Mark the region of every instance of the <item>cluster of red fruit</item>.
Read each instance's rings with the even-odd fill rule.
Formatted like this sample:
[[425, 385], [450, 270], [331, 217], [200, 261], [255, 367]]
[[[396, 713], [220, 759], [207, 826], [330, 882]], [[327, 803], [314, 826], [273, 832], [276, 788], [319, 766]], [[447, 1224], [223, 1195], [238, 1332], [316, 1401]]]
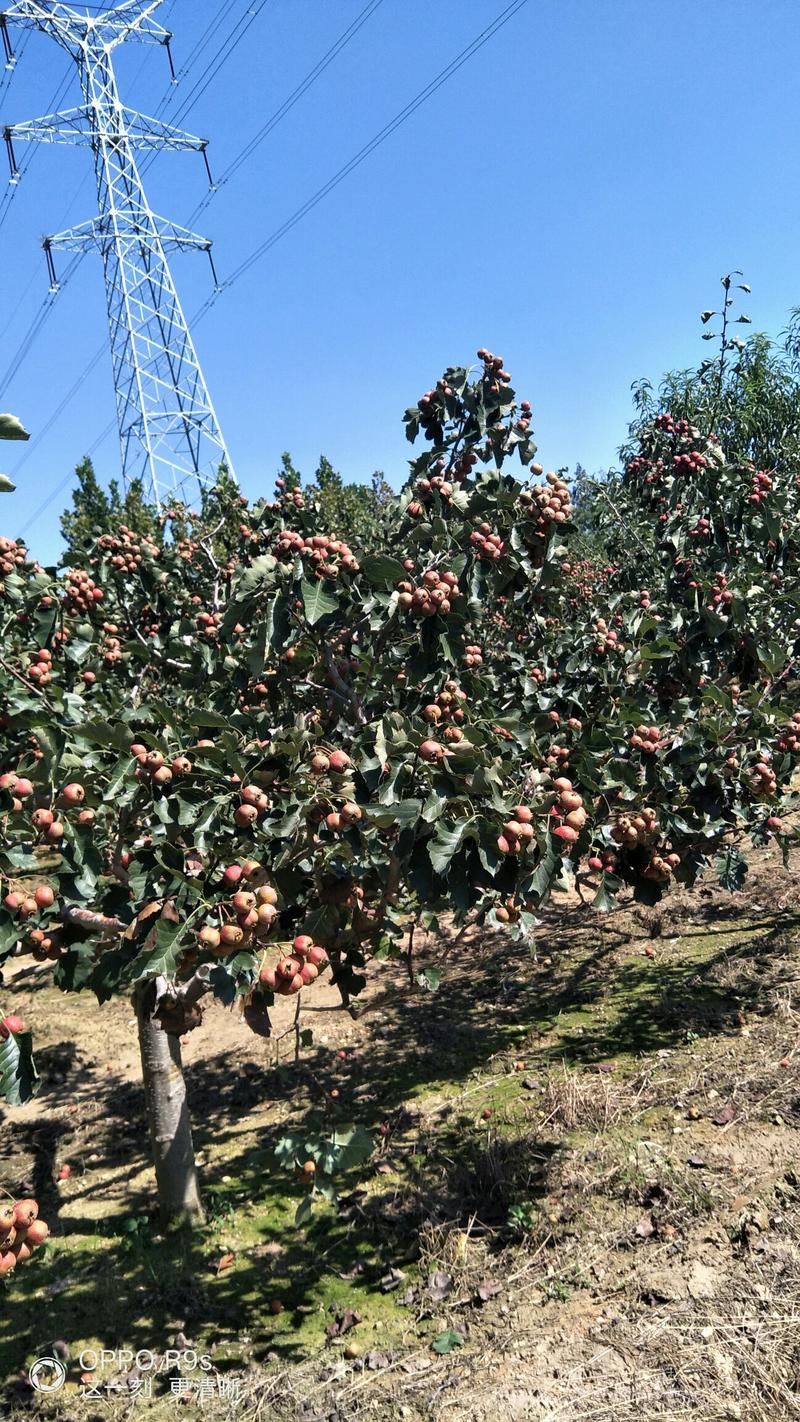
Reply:
[[512, 924], [518, 921], [520, 913], [520, 909], [513, 899], [508, 899], [494, 904], [494, 913], [496, 918], [499, 922]]
[[774, 795], [777, 783], [777, 778], [768, 760], [769, 752], [761, 751], [753, 768], [751, 784], [754, 795], [759, 799], [769, 799]]
[[20, 776], [14, 772], [5, 772], [0, 777], [0, 790], [10, 793], [12, 797], [11, 811], [16, 814], [21, 813], [24, 801], [34, 794], [34, 789], [32, 782], [26, 777]]
[[759, 471], [754, 474], [751, 484], [751, 490], [747, 501], [752, 505], [757, 506], [767, 501], [768, 496], [773, 487], [773, 478], [764, 471]]
[[398, 607], [418, 617], [430, 617], [449, 614], [453, 601], [461, 597], [456, 574], [450, 571], [439, 572], [433, 568], [423, 573], [421, 583], [415, 587], [410, 581], [404, 580], [397, 584], [398, 592]]
[[563, 776], [559, 776], [553, 780], [553, 788], [556, 798], [550, 810], [550, 815], [556, 823], [552, 832], [567, 844], [575, 844], [587, 820], [587, 815], [582, 797], [575, 789], [571, 780]]
[[[278, 897], [274, 887], [262, 884], [254, 889], [236, 889], [227, 905], [222, 905], [221, 912], [228, 915], [228, 920], [219, 925], [207, 924], [199, 930], [198, 939], [201, 946], [218, 956], [225, 956], [247, 945], [254, 938], [266, 938], [272, 930], [278, 917]], [[244, 866], [232, 865], [225, 870], [223, 879], [227, 888], [243, 879], [251, 879], [261, 872], [260, 866], [253, 861], [247, 861]]]
[[545, 760], [545, 764], [548, 770], [559, 773], [568, 770], [568, 765], [570, 753], [569, 748], [553, 741], [547, 749]]
[[0, 574], [8, 574], [13, 572], [16, 566], [24, 564], [27, 560], [27, 553], [24, 546], [4, 536], [0, 536]]
[[448, 681], [443, 689], [437, 696], [436, 701], [428, 704], [423, 708], [423, 715], [428, 722], [437, 726], [444, 723], [443, 735], [445, 740], [451, 743], [456, 743], [462, 739], [463, 733], [456, 723], [464, 722], [465, 714], [462, 704], [467, 700], [467, 695], [456, 681]]
[[[106, 632], [102, 645], [102, 659], [105, 665], [111, 666], [123, 659], [124, 655], [121, 641], [116, 634], [118, 629], [115, 624], [104, 624]], [[92, 673], [92, 680], [86, 684], [92, 684], [96, 678]], [[107, 629], [112, 626], [114, 630], [111, 634]]]
[[208, 641], [215, 641], [218, 636], [219, 626], [222, 620], [221, 613], [203, 610], [197, 613], [195, 619], [195, 626], [200, 636]]
[[478, 667], [483, 665], [483, 661], [482, 648], [476, 644], [466, 644], [462, 660], [465, 667]]
[[28, 679], [41, 686], [45, 686], [52, 681], [52, 653], [46, 649], [41, 649], [32, 654], [27, 673]]
[[163, 788], [171, 783], [176, 772], [175, 767], [176, 763], [182, 762], [185, 758], [181, 757], [176, 758], [171, 767], [167, 765], [164, 755], [159, 750], [148, 750], [146, 746], [140, 743], [133, 743], [130, 748], [131, 755], [137, 763], [135, 773], [137, 779], [144, 782], [148, 782]]
[[[306, 501], [300, 487], [295, 487], [285, 492], [280, 494], [277, 500], [272, 506], [275, 510], [282, 508], [289, 511], [306, 509]], [[285, 481], [279, 477], [276, 481], [276, 489], [285, 490]]]
[[355, 574], [359, 570], [359, 563], [349, 546], [342, 540], [319, 534], [306, 538], [293, 530], [284, 530], [280, 534], [275, 545], [274, 551], [277, 558], [285, 560], [298, 555], [310, 562], [313, 570], [319, 578], [336, 579], [342, 569]]
[[707, 463], [706, 457], [698, 450], [676, 453], [673, 458], [672, 464], [673, 474], [680, 476], [688, 476], [706, 467]]
[[571, 497], [566, 483], [554, 471], [546, 474], [546, 484], [540, 485], [532, 489], [523, 489], [519, 497], [519, 501], [525, 511], [535, 513], [535, 537], [541, 539], [548, 535], [550, 527], [553, 523], [562, 524], [568, 521], [572, 514]]
[[73, 615], [87, 612], [98, 602], [102, 600], [104, 595], [103, 591], [85, 571], [79, 570], [70, 570], [67, 575], [64, 597], [64, 606], [67, 613]]
[[259, 982], [270, 991], [287, 996], [295, 993], [316, 980], [320, 971], [327, 964], [327, 951], [307, 935], [298, 935], [293, 941], [291, 954], [280, 959], [274, 967], [263, 967], [259, 975]]
[[350, 768], [352, 763], [348, 754], [341, 750], [327, 751], [320, 748], [313, 753], [309, 762], [310, 768], [315, 775], [321, 775], [331, 772], [337, 775], [343, 774]]
[[501, 854], [519, 854], [534, 841], [535, 835], [532, 821], [533, 815], [531, 810], [528, 806], [520, 804], [512, 807], [510, 819], [504, 823], [501, 834], [497, 837], [497, 846]]
[[336, 833], [352, 827], [359, 823], [363, 817], [363, 812], [360, 806], [354, 801], [346, 801], [337, 809], [328, 809], [327, 805], [321, 805], [313, 807], [312, 813], [318, 820], [322, 820], [330, 831]]
[[617, 861], [617, 856], [613, 851], [607, 850], [602, 850], [592, 854], [588, 859], [588, 867], [596, 871], [613, 872], [616, 867]]
[[484, 363], [484, 378], [490, 381], [492, 386], [505, 385], [510, 384], [512, 378], [510, 373], [504, 369], [504, 362], [502, 357], [494, 354], [486, 348], [479, 348], [477, 352], [477, 358]]
[[648, 840], [652, 840], [658, 833], [657, 812], [651, 807], [645, 806], [636, 814], [623, 814], [618, 817], [611, 830], [611, 837], [618, 844], [627, 849], [635, 849], [645, 844]]
[[[449, 479], [443, 472], [445, 468], [444, 460], [438, 459], [433, 467], [435, 472], [429, 477], [422, 477], [417, 480], [414, 486], [422, 505], [429, 503], [434, 493], [438, 493], [443, 500], [448, 500], [454, 492], [454, 485], [461, 482], [469, 472], [473, 464], [477, 462], [477, 456], [470, 453], [462, 456], [454, 465]], [[419, 516], [411, 511], [410, 505], [408, 511], [412, 517]], [[415, 508], [420, 508], [419, 503], [415, 503]]]
[[[55, 895], [49, 884], [40, 884], [33, 890], [11, 889], [3, 900], [4, 906], [20, 924], [52, 908], [55, 901]], [[27, 945], [39, 964], [49, 959], [52, 964], [63, 952], [58, 934], [49, 929], [31, 929], [27, 935]], [[0, 1025], [0, 1038], [10, 1034], [2, 1029], [10, 1024], [9, 1031], [18, 1032], [24, 1031], [24, 1025], [20, 1018], [4, 1018]]]
[[505, 543], [497, 533], [492, 532], [491, 527], [488, 523], [483, 522], [469, 536], [469, 541], [473, 548], [475, 558], [480, 561], [499, 561], [505, 548]]
[[661, 730], [658, 726], [650, 726], [640, 723], [631, 735], [629, 739], [631, 745], [645, 754], [652, 754], [670, 744], [669, 738], [664, 737]]
[[681, 862], [679, 854], [673, 852], [664, 854], [656, 850], [652, 853], [648, 862], [641, 872], [644, 878], [659, 883], [666, 883], [671, 877], [675, 869]]
[[733, 592], [729, 589], [727, 576], [721, 572], [716, 574], [715, 578], [710, 590], [707, 611], [718, 611], [728, 609], [733, 601]]
[[32, 1198], [26, 1198], [0, 1206], [0, 1277], [13, 1271], [19, 1262], [23, 1262], [30, 1258], [34, 1249], [49, 1237], [49, 1229], [45, 1221], [38, 1218], [39, 1210], [38, 1202]]
[[154, 558], [159, 556], [160, 551], [157, 545], [145, 535], [140, 540], [138, 535], [127, 526], [121, 525], [119, 538], [110, 534], [101, 536], [98, 541], [98, 547], [112, 555], [109, 560], [112, 568], [122, 571], [133, 572], [140, 566], [145, 555]]
[[200, 546], [199, 542], [187, 536], [181, 539], [176, 546], [176, 555], [183, 561], [188, 563], [192, 561], [195, 552], [197, 552]]
[[624, 651], [624, 645], [619, 640], [617, 632], [609, 629], [605, 620], [601, 618], [595, 621], [594, 628], [597, 638], [594, 649], [596, 654], [601, 656], [613, 651]]
[[800, 712], [794, 713], [776, 744], [778, 750], [795, 753], [800, 751]]
[[241, 802], [234, 811], [234, 822], [237, 828], [242, 829], [252, 828], [260, 817], [267, 812], [270, 807], [270, 800], [262, 788], [254, 784], [244, 786], [240, 792]]
[[692, 539], [697, 540], [704, 539], [710, 536], [712, 529], [709, 520], [704, 517], [699, 517], [695, 526], [688, 531], [688, 536]]

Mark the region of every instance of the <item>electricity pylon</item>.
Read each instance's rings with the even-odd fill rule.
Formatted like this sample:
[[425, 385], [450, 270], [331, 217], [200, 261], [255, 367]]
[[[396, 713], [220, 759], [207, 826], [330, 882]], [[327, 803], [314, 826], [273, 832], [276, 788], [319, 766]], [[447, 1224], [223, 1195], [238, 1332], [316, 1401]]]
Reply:
[[199, 485], [213, 481], [221, 463], [232, 466], [168, 264], [166, 252], [194, 248], [211, 253], [211, 242], [152, 212], [137, 165], [136, 151], [157, 149], [198, 151], [206, 158], [206, 141], [125, 107], [120, 100], [112, 60], [114, 48], [127, 40], [164, 44], [169, 54], [170, 33], [152, 18], [163, 0], [127, 0], [104, 12], [89, 15], [65, 3], [17, 0], [0, 15], [0, 29], [12, 25], [44, 31], [62, 45], [78, 65], [84, 101], [81, 106], [4, 129], [13, 179], [17, 176], [14, 141], [27, 140], [89, 145], [94, 151], [99, 216], [44, 241], [52, 285], [57, 286], [52, 250], [59, 248], [75, 251], [98, 247], [103, 260], [124, 484], [139, 477], [158, 507], [174, 493], [190, 503]]

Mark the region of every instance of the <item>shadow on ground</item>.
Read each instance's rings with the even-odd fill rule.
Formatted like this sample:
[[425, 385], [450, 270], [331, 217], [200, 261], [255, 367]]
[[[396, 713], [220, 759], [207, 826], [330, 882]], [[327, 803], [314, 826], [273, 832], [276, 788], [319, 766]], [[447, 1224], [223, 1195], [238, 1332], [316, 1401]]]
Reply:
[[[0, 1378], [10, 1378], [30, 1354], [45, 1352], [54, 1339], [100, 1339], [105, 1347], [164, 1348], [180, 1330], [239, 1367], [243, 1359], [296, 1358], [321, 1339], [320, 1319], [355, 1298], [392, 1331], [405, 1322], [395, 1301], [415, 1260], [422, 1224], [471, 1221], [502, 1243], [510, 1203], [535, 1204], [547, 1194], [557, 1148], [526, 1126], [523, 1139], [493, 1137], [480, 1113], [482, 1080], [502, 1071], [519, 1094], [520, 1082], [508, 1076], [509, 1053], [523, 1051], [532, 1071], [562, 1060], [591, 1068], [630, 1060], [700, 1037], [736, 1031], [737, 1013], [760, 1011], [777, 954], [785, 955], [800, 920], [789, 913], [719, 921], [719, 909], [701, 906], [675, 952], [657, 935], [644, 943], [631, 923], [558, 908], [539, 941], [554, 944], [536, 959], [505, 937], [476, 932], [448, 959], [440, 992], [410, 994], [390, 972], [359, 1025], [359, 1045], [341, 1058], [334, 1048], [313, 1048], [301, 1063], [265, 1071], [262, 1063], [219, 1054], [192, 1066], [189, 1085], [211, 1219], [194, 1237], [159, 1235], [151, 1198], [141, 1189], [143, 1104], [140, 1090], [109, 1071], [98, 1103], [96, 1079], [82, 1066], [79, 1045], [69, 1040], [40, 1055], [44, 1097], [54, 1116], [4, 1129], [0, 1169], [12, 1192], [33, 1191], [62, 1246], [20, 1269], [1, 1299], [6, 1315], [0, 1335]], [[375, 1133], [378, 1152], [361, 1176], [345, 1181], [339, 1211], [323, 1210], [301, 1229], [293, 1222], [302, 1187], [274, 1161], [274, 1147], [282, 1132], [323, 1129], [354, 1120]], [[53, 1169], [80, 1142], [88, 1172], [71, 1182], [68, 1211], [62, 1209]], [[103, 1218], [110, 1180], [116, 1193], [130, 1191], [126, 1214]], [[422, 1117], [417, 1097], [437, 1112], [435, 1130]], [[228, 1251], [234, 1256], [229, 1268], [216, 1269]], [[442, 946], [429, 944], [431, 962]]]

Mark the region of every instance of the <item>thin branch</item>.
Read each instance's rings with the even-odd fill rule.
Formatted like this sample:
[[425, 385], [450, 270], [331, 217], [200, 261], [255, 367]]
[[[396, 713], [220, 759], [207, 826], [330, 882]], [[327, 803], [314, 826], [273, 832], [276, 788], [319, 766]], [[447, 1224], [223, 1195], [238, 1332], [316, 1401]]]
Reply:
[[366, 725], [367, 721], [360, 698], [350, 685], [343, 679], [336, 666], [333, 654], [329, 646], [323, 642], [322, 650], [327, 672], [334, 686], [348, 703], [352, 707], [356, 721], [361, 726]]
[[12, 667], [2, 658], [0, 658], [0, 666], [10, 675], [30, 691], [41, 698], [50, 709], [52, 709], [51, 705], [43, 691], [19, 672]]

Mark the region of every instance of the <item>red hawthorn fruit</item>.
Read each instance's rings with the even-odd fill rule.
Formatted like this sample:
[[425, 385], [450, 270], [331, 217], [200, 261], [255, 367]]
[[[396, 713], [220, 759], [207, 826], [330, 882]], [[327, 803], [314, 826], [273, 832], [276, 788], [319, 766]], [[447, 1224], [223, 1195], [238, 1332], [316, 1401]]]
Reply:
[[47, 839], [51, 841], [58, 841], [64, 836], [64, 826], [62, 822], [58, 820], [54, 820], [50, 825], [46, 832]]
[[259, 982], [270, 991], [275, 992], [277, 988], [277, 979], [275, 969], [268, 967], [264, 967], [259, 974]]
[[45, 1242], [49, 1235], [49, 1228], [45, 1221], [37, 1218], [28, 1226], [25, 1237], [25, 1242], [31, 1249]]
[[31, 822], [35, 830], [42, 832], [49, 830], [54, 821], [55, 817], [51, 810], [43, 807], [41, 807], [33, 811], [31, 818]]
[[67, 806], [76, 806], [81, 804], [85, 798], [85, 788], [79, 783], [74, 782], [66, 785], [61, 792], [61, 799]]
[[445, 748], [438, 742], [431, 739], [423, 742], [419, 748], [419, 755], [422, 760], [431, 763], [440, 761], [445, 756]]
[[230, 887], [238, 883], [242, 876], [243, 871], [240, 865], [228, 865], [223, 872], [223, 880], [226, 887]]
[[242, 927], [237, 924], [225, 924], [220, 931], [220, 939], [222, 944], [229, 947], [237, 946], [242, 942], [244, 935]]
[[0, 1022], [0, 1040], [4, 1040], [8, 1038], [10, 1034], [18, 1035], [25, 1032], [26, 1029], [24, 1021], [18, 1014], [7, 1014]]
[[14, 1225], [18, 1230], [25, 1231], [32, 1222], [37, 1218], [39, 1209], [37, 1201], [31, 1198], [24, 1198], [16, 1202], [14, 1209]]
[[314, 940], [308, 935], [301, 934], [295, 937], [293, 941], [293, 950], [301, 956], [305, 957], [314, 945]]
[[28, 778], [17, 778], [13, 788], [16, 795], [19, 799], [23, 800], [30, 797], [34, 791], [33, 783]]
[[34, 897], [39, 908], [44, 909], [51, 907], [53, 905], [55, 898], [54, 892], [49, 885], [39, 885], [34, 892]]
[[329, 756], [329, 765], [330, 769], [337, 773], [342, 773], [350, 767], [352, 762], [349, 756], [344, 751], [336, 750]]
[[5, 1239], [11, 1232], [14, 1228], [14, 1207], [13, 1202], [0, 1206], [0, 1239]]
[[327, 953], [325, 949], [317, 944], [307, 951], [307, 961], [313, 965], [319, 967], [327, 962]]
[[71, 1174], [71, 1167], [67, 1162], [60, 1167], [57, 1176], [58, 1180], [66, 1180], [70, 1178]]
[[9, 1273], [16, 1267], [17, 1259], [16, 1255], [10, 1251], [0, 1254], [0, 1277]]
[[256, 907], [256, 896], [252, 891], [240, 890], [233, 895], [232, 902], [234, 909], [237, 914], [247, 914]]
[[210, 925], [206, 925], [200, 931], [199, 936], [199, 940], [202, 946], [214, 952], [219, 947], [221, 939], [220, 931]]
[[579, 836], [577, 831], [569, 825], [562, 825], [555, 828], [553, 833], [568, 844], [574, 844], [577, 840]]

